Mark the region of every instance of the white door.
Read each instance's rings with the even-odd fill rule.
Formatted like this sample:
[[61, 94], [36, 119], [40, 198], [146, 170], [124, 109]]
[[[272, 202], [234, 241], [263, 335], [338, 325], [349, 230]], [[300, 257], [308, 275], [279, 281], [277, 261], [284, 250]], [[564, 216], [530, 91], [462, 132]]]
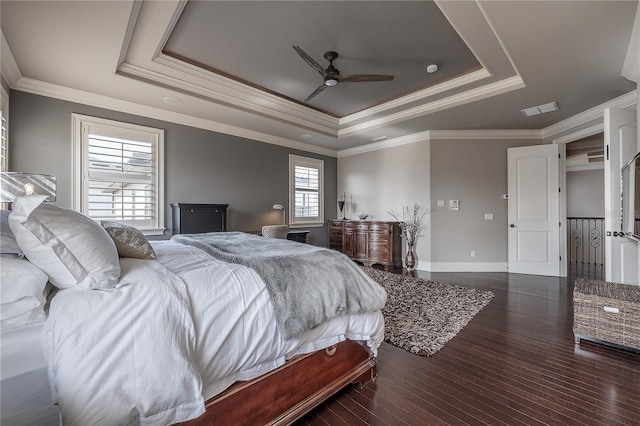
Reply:
[[638, 243], [621, 234], [621, 206], [620, 202], [621, 184], [621, 169], [635, 154], [637, 147], [637, 134], [636, 117], [637, 111], [607, 108], [604, 112], [605, 162], [604, 178], [605, 182], [605, 275], [607, 281], [634, 284], [638, 284]]
[[556, 144], [508, 148], [508, 217], [509, 221], [508, 240], [508, 269], [510, 273], [521, 273], [538, 275], [561, 276], [562, 233], [565, 229], [561, 221], [560, 178], [560, 156], [563, 147]]

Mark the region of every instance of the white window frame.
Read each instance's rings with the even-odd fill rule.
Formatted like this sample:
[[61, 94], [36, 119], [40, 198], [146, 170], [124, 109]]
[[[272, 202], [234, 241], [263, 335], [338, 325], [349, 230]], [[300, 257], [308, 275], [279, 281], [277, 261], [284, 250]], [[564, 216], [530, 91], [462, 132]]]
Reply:
[[[290, 154], [289, 157], [289, 224], [291, 228], [302, 227], [315, 227], [324, 226], [324, 161], [322, 160]], [[318, 169], [319, 177], [318, 199], [319, 201], [319, 215], [316, 217], [304, 218], [300, 217], [296, 218], [295, 213], [295, 197], [296, 193], [295, 182], [295, 170], [296, 166], [308, 167]]]
[[0, 86], [0, 112], [2, 116], [1, 119], [4, 119], [5, 123], [4, 131], [2, 135], [0, 135], [0, 142], [2, 151], [4, 151], [4, 157], [1, 158], [0, 171], [4, 172], [9, 171], [9, 96], [4, 87]]
[[[115, 135], [124, 135], [143, 132], [155, 146], [153, 158], [155, 210], [155, 220], [151, 226], [138, 228], [146, 235], [163, 235], [165, 230], [164, 207], [164, 130], [73, 113], [72, 118], [72, 207], [76, 210], [86, 214], [88, 210], [88, 182], [87, 175], [88, 159], [87, 155], [88, 133], [89, 126], [97, 126], [110, 128]], [[131, 140], [137, 140], [133, 136]]]

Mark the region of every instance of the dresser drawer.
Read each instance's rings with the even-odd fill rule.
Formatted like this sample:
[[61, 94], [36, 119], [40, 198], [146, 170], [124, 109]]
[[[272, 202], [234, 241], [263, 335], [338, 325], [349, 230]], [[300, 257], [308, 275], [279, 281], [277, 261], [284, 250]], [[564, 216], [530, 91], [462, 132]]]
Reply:
[[388, 233], [391, 227], [389, 224], [383, 223], [375, 223], [375, 222], [369, 224], [369, 230], [372, 231], [377, 231], [381, 232]]
[[329, 220], [329, 227], [332, 228], [342, 229], [343, 227], [343, 222], [341, 221]]
[[375, 241], [379, 241], [387, 245], [390, 238], [390, 235], [388, 231], [370, 231], [370, 235], [369, 239]]
[[361, 223], [351, 222], [350, 223], [346, 223], [344, 226], [345, 230], [361, 230], [365, 231], [369, 229], [369, 224], [365, 223]]

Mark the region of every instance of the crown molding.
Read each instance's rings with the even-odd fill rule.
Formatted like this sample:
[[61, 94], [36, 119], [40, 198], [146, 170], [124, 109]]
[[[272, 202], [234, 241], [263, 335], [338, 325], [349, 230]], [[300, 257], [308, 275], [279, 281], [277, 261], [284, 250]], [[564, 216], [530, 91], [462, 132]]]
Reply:
[[566, 119], [542, 129], [542, 137], [545, 139], [551, 138], [564, 132], [571, 130], [595, 120], [604, 120], [604, 109], [609, 108], [627, 108], [637, 103], [638, 90], [634, 90], [604, 103], [591, 108]]
[[0, 29], [1, 46], [0, 51], [0, 58], [1, 64], [0, 71], [2, 75], [5, 79], [11, 88], [16, 82], [22, 78], [21, 73], [10, 48], [6, 40], [4, 35]]
[[552, 141], [555, 144], [564, 144], [579, 140], [599, 133], [604, 132], [604, 121], [602, 122], [588, 127], [557, 138]]
[[422, 116], [498, 95], [522, 88], [526, 87], [521, 77], [517, 75], [508, 78], [444, 98], [402, 111], [355, 125], [338, 130], [338, 138], [349, 136], [361, 133], [370, 129], [392, 124]]
[[318, 154], [333, 157], [337, 157], [337, 151], [263, 133], [242, 128], [206, 119], [191, 116], [110, 97], [57, 85], [28, 78], [21, 78], [13, 85], [12, 89], [86, 105], [112, 110], [198, 128], [239, 137]]
[[542, 135], [540, 129], [497, 129], [495, 130], [432, 130], [430, 135], [432, 140], [542, 140]]
[[340, 118], [338, 121], [341, 126], [359, 120], [375, 115], [394, 108], [402, 107], [410, 103], [422, 100], [431, 96], [469, 84], [492, 76], [485, 68], [478, 70], [436, 85], [384, 103], [350, 115]]
[[405, 136], [338, 151], [336, 156], [339, 158], [408, 144], [427, 141], [438, 140], [542, 140], [541, 131], [536, 129], [509, 129], [505, 130], [497, 129], [495, 130], [435, 130], [425, 131]]
[[125, 32], [121, 49], [116, 67], [116, 70], [125, 62], [128, 49], [132, 39], [136, 24], [142, 5], [142, 1], [134, 1], [132, 7], [131, 13], [129, 19]]
[[119, 68], [123, 72], [131, 74], [131, 70], [135, 70], [135, 75], [141, 78], [160, 82], [193, 95], [196, 94], [218, 102], [248, 111], [271, 117], [334, 137], [336, 136], [339, 123], [337, 118], [247, 85], [224, 76], [213, 73], [196, 66], [164, 54], [159, 54], [152, 62], [195, 78], [192, 82], [180, 77], [174, 77], [154, 71], [145, 67], [125, 63]]
[[338, 158], [350, 156], [378, 150], [390, 148], [413, 143], [428, 141], [430, 140], [430, 135], [431, 131], [426, 131], [404, 136], [364, 145], [338, 151], [337, 156]]

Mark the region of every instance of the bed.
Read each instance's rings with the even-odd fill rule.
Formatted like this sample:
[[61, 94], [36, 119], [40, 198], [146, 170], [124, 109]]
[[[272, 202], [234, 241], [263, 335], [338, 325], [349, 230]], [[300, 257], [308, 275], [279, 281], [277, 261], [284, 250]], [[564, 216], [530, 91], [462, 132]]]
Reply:
[[[202, 236], [186, 236], [195, 241], [147, 241], [133, 230], [114, 224], [102, 228], [77, 213], [32, 200], [17, 201], [9, 221], [17, 241], [31, 262], [47, 272], [48, 279], [60, 289], [51, 300], [46, 322], [34, 325], [39, 330], [52, 401], [58, 403], [63, 424], [119, 423], [124, 424], [238, 424], [289, 424], [349, 383], [363, 383], [376, 378], [375, 355], [384, 335], [384, 321], [380, 310], [386, 296], [383, 289], [349, 261], [331, 267], [348, 281], [360, 282], [357, 295], [374, 295], [373, 305], [353, 307], [358, 298], [332, 280], [327, 298], [338, 300], [340, 294], [347, 297], [329, 310], [333, 313], [320, 321], [309, 314], [303, 320], [304, 328], [281, 313], [289, 305], [298, 306], [298, 301], [286, 300], [283, 308], [273, 290], [282, 280], [282, 270], [275, 281], [260, 269], [269, 253], [281, 251], [310, 252], [310, 257], [322, 259], [330, 251], [284, 240], [272, 241], [260, 249], [263, 238], [241, 233], [225, 233], [240, 253], [262, 253], [247, 263], [214, 256], [215, 248], [202, 247]], [[28, 229], [41, 246], [52, 247], [64, 240], [64, 228], [73, 225], [65, 248], [73, 248], [72, 240], [81, 234], [81, 249], [74, 252], [75, 262], [82, 264], [87, 274], [68, 273], [72, 268], [46, 264], [51, 255], [35, 251], [19, 226], [37, 220], [43, 222]], [[121, 256], [132, 248], [153, 254], [153, 258]], [[102, 243], [87, 247], [86, 240], [100, 237]], [[285, 271], [290, 271], [288, 256], [275, 256], [283, 259]], [[112, 260], [98, 268], [90, 262]], [[127, 243], [124, 250], [118, 238], [124, 236]], [[39, 396], [45, 392], [40, 379]], [[42, 361], [37, 369], [42, 380]], [[313, 313], [317, 308], [300, 308]]]

